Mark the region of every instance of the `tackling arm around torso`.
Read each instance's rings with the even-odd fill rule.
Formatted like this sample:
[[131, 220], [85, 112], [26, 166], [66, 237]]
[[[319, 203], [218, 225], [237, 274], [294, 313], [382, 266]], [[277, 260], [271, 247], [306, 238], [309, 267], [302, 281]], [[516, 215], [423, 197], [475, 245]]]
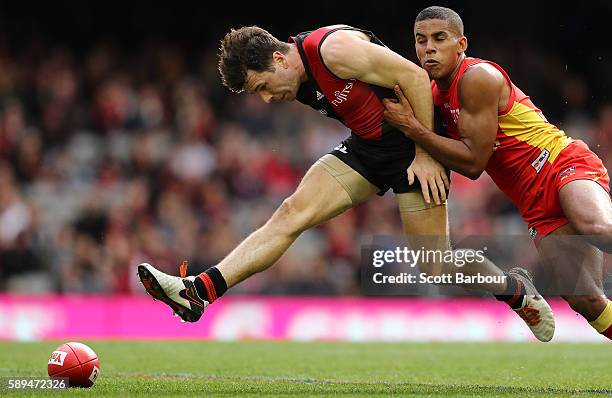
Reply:
[[[420, 67], [387, 48], [371, 42], [369, 37], [363, 32], [348, 30], [338, 30], [330, 35], [321, 46], [321, 56], [327, 67], [338, 77], [344, 79], [356, 79], [369, 84], [392, 89], [396, 85], [400, 86], [414, 108], [417, 119], [425, 126], [433, 129], [433, 103], [430, 83], [427, 73]], [[421, 184], [422, 190], [425, 200], [429, 203], [429, 189], [431, 189], [436, 205], [446, 201], [446, 190], [449, 184], [446, 172], [442, 166], [416, 145], [415, 149], [416, 155], [415, 160], [407, 171], [409, 182], [413, 183], [415, 175]]]
[[472, 178], [477, 178], [485, 169], [489, 160], [493, 153], [498, 127], [498, 113], [500, 109], [504, 109], [509, 99], [510, 87], [504, 76], [492, 66], [484, 63], [473, 66], [466, 71], [459, 82], [458, 93], [461, 106], [457, 125], [460, 137], [467, 150], [463, 153], [463, 157], [455, 160], [455, 169]]
[[477, 179], [486, 167], [489, 160], [493, 153], [498, 126], [498, 112], [507, 105], [510, 95], [510, 86], [504, 76], [492, 66], [483, 63], [473, 66], [465, 71], [458, 84], [458, 90], [460, 109], [457, 125], [460, 139], [447, 138], [436, 134], [416, 119], [410, 104], [403, 96], [402, 91], [396, 90], [399, 101], [384, 101], [386, 109], [385, 116], [388, 121], [421, 146], [450, 169], [473, 179]]

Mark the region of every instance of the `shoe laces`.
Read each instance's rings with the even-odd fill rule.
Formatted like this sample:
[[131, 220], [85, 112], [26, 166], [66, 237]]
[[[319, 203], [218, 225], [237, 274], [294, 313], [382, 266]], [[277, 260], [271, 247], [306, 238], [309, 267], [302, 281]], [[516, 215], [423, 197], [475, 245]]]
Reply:
[[181, 278], [185, 278], [187, 277], [188, 261], [186, 260], [185, 259], [179, 267], [179, 271], [180, 275]]
[[535, 326], [539, 324], [541, 319], [540, 318], [540, 311], [532, 307], [526, 306], [516, 311], [519, 316], [530, 326]]

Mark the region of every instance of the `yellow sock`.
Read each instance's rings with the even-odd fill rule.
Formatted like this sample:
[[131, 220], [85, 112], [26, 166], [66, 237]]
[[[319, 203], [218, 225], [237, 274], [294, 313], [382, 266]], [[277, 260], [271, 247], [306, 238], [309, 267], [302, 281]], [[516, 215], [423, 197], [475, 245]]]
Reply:
[[607, 334], [611, 331], [612, 321], [612, 301], [608, 300], [606, 307], [598, 317], [598, 318], [591, 322], [589, 322], [591, 326], [599, 332], [605, 335], [610, 338]]

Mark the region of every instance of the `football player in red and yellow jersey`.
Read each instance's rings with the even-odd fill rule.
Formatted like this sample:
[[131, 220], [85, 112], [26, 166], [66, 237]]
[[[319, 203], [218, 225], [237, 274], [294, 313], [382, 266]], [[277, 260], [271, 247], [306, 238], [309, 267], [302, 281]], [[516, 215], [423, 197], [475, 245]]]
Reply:
[[[518, 207], [543, 258], [550, 258], [552, 253], [565, 250], [569, 258], [577, 249], [589, 253], [588, 248], [546, 243], [555, 240], [553, 236], [582, 234], [585, 239], [580, 241], [583, 246], [593, 245], [608, 253], [612, 251], [612, 207], [610, 199], [609, 175], [601, 160], [581, 140], [574, 140], [548, 121], [527, 95], [514, 85], [507, 73], [496, 63], [466, 56], [467, 40], [463, 33], [463, 23], [459, 15], [451, 9], [436, 6], [426, 8], [417, 16], [414, 27], [416, 52], [421, 64], [431, 77], [434, 104], [439, 111], [449, 138], [435, 134], [416, 120], [400, 88], [396, 87], [397, 100], [385, 100], [387, 120], [450, 169], [476, 180], [485, 170], [495, 183]], [[588, 260], [592, 266], [589, 290], [590, 294], [584, 295], [562, 294], [572, 308], [584, 316], [598, 332], [612, 339], [612, 302], [606, 298], [601, 287], [601, 255], [591, 249]]]

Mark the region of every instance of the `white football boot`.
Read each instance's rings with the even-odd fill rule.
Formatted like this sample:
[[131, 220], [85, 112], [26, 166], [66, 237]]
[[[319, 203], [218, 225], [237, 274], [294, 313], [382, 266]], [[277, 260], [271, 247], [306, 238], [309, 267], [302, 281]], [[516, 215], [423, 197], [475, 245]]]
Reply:
[[173, 309], [175, 316], [179, 316], [183, 322], [195, 322], [199, 320], [203, 313], [209, 302], [200, 298], [197, 292], [194, 284], [195, 276], [186, 276], [187, 265], [184, 261], [180, 268], [181, 277], [179, 277], [163, 273], [148, 263], [143, 263], [138, 266], [138, 275], [147, 293], [155, 299], [162, 301]]
[[543, 342], [548, 342], [553, 338], [555, 330], [555, 324], [553, 311], [547, 302], [538, 292], [533, 284], [532, 275], [525, 269], [516, 267], [509, 270], [508, 274], [514, 275], [523, 283], [526, 293], [523, 297], [523, 302], [520, 308], [514, 310], [525, 322], [537, 339]]

